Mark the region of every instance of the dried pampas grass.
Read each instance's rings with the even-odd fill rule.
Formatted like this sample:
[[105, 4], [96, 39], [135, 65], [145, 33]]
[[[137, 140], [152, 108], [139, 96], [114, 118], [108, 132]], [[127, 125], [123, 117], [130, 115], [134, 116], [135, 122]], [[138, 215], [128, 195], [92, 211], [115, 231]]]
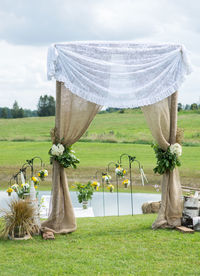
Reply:
[[6, 238], [9, 236], [12, 238], [19, 237], [17, 238], [23, 237], [26, 235], [30, 235], [39, 232], [39, 229], [37, 225], [35, 225], [34, 221], [34, 217], [35, 211], [34, 207], [31, 203], [30, 200], [14, 200], [9, 204], [10, 210], [3, 210], [2, 225], [2, 227], [0, 235], [2, 238]]

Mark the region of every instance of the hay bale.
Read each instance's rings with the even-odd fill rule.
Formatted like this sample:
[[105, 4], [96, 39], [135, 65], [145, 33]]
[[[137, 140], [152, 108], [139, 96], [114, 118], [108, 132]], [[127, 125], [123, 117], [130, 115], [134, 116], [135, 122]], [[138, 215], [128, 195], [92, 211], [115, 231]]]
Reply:
[[142, 206], [142, 210], [143, 214], [158, 213], [159, 210], [161, 205], [161, 201], [157, 202], [148, 202], [143, 204]]

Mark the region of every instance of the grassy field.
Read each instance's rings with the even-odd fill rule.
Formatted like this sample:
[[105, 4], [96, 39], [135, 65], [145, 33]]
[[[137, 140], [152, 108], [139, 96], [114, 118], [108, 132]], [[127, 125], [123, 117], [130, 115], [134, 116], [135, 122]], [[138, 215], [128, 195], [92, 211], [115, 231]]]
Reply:
[[[82, 138], [85, 141], [97, 141], [120, 142], [143, 143], [149, 143], [153, 140], [151, 134], [147, 126], [143, 115], [140, 110], [126, 110], [126, 112], [122, 114], [118, 113], [118, 112], [102, 114], [97, 114], [88, 130]], [[0, 119], [0, 141], [50, 141], [50, 136], [49, 134], [50, 130], [54, 125], [54, 117], [47, 117], [39, 118], [10, 119]], [[200, 145], [200, 114], [194, 111], [181, 111], [178, 116], [178, 125], [185, 130], [184, 142], [190, 145], [192, 144], [196, 144]]]
[[[141, 162], [148, 177], [150, 185], [159, 184], [160, 180], [160, 176], [153, 175], [153, 170], [156, 162], [153, 151], [149, 144], [152, 140], [150, 132], [147, 126], [142, 113], [140, 110], [126, 110], [125, 113], [109, 113], [97, 114], [91, 125], [81, 141], [74, 145], [78, 157], [80, 158], [81, 162], [77, 170], [68, 170], [69, 182], [71, 184], [77, 181], [86, 182], [94, 176], [98, 169], [100, 172], [105, 171], [107, 164], [111, 161], [117, 161], [122, 153], [128, 153], [136, 157]], [[49, 163], [49, 157], [47, 153], [51, 145], [49, 131], [54, 125], [54, 117], [44, 117], [42, 118], [4, 119], [0, 119], [0, 189], [5, 188], [11, 176], [21, 167], [25, 160], [37, 155], [41, 156], [48, 169], [51, 170]], [[186, 186], [190, 185], [200, 187], [200, 114], [193, 111], [179, 112], [178, 122], [180, 127], [185, 128], [185, 138], [184, 142], [187, 147], [183, 147], [182, 165], [180, 169], [180, 173], [182, 177], [182, 184]], [[138, 185], [141, 184], [140, 175], [134, 163], [134, 184]], [[42, 189], [50, 188], [51, 176], [43, 184]], [[123, 166], [127, 168], [127, 160], [124, 159]]]
[[[99, 171], [98, 178], [100, 177], [100, 172], [104, 172], [109, 162], [119, 160], [119, 156], [123, 153], [128, 153], [131, 155], [136, 156], [143, 166], [150, 185], [159, 184], [161, 177], [158, 175], [154, 175], [152, 171], [156, 163], [154, 153], [150, 145], [114, 143], [89, 143], [78, 142], [74, 146], [77, 155], [80, 159], [80, 163], [77, 170], [67, 169], [67, 176], [68, 174], [70, 184], [78, 181], [81, 182], [86, 182], [94, 177], [97, 170]], [[51, 142], [5, 142], [0, 142], [1, 155], [0, 158], [0, 188], [5, 188], [9, 179], [22, 165], [26, 160], [38, 155], [43, 159], [50, 173], [51, 173], [51, 167], [49, 164], [49, 160], [48, 151], [51, 145]], [[200, 154], [200, 147], [183, 147], [182, 165], [180, 168], [180, 172], [182, 179], [182, 184], [186, 186], [190, 185], [200, 187], [200, 162], [199, 158]], [[133, 165], [133, 178], [134, 184], [141, 185], [140, 175], [136, 162]], [[51, 174], [50, 174], [47, 182], [42, 183], [45, 189], [50, 188]], [[126, 158], [123, 158], [123, 167], [126, 168], [129, 166]], [[114, 169], [114, 165], [110, 166], [111, 174]]]
[[56, 240], [52, 241], [45, 241], [38, 237], [28, 241], [0, 241], [0, 250], [1, 254], [0, 265], [0, 272], [1, 276], [8, 276], [13, 275], [22, 276], [26, 275], [31, 276], [89, 275], [171, 275], [178, 275], [191, 276], [200, 275], [200, 233], [197, 232], [192, 235], [183, 234], [175, 230], [159, 230], [155, 231], [151, 230], [151, 225], [155, 218], [155, 215], [138, 215], [134, 216], [85, 218], [78, 219], [78, 230], [72, 234], [56, 236]]

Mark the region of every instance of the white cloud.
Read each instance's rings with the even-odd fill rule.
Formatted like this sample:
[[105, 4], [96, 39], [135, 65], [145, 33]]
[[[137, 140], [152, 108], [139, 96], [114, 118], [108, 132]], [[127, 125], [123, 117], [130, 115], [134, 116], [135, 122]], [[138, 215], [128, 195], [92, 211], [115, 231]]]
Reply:
[[11, 45], [5, 42], [0, 42], [0, 61], [1, 59], [0, 68], [0, 106], [7, 106], [11, 107], [16, 99], [21, 107], [35, 109], [40, 95], [45, 93], [50, 95], [54, 95], [53, 82], [48, 82], [46, 78], [46, 57], [47, 47], [43, 47], [21, 46]]
[[200, 19], [199, 15], [200, 3], [198, 0], [189, 1], [187, 0], [122, 0], [78, 0], [74, 1], [70, 0], [36, 0], [32, 1], [20, 0], [0, 0], [0, 35], [1, 39], [0, 44], [0, 106], [12, 106], [14, 99], [18, 101], [20, 106], [31, 108], [35, 108], [40, 95], [45, 93], [54, 95], [54, 82], [48, 82], [46, 79], [46, 59], [47, 47], [50, 43], [59, 41], [82, 40], [130, 40], [152, 42], [173, 42], [183, 44], [191, 51], [192, 62], [195, 66], [195, 71], [187, 80], [181, 89], [179, 100], [185, 103], [192, 103], [199, 99], [200, 93], [198, 77], [200, 72], [200, 51], [199, 47], [200, 41]]

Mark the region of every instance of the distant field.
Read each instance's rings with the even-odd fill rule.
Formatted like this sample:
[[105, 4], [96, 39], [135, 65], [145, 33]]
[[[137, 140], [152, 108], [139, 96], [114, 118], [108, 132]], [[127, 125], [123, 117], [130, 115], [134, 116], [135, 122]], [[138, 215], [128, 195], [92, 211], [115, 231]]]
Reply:
[[[143, 115], [140, 110], [126, 110], [125, 113], [121, 114], [117, 112], [113, 113], [98, 114], [93, 121], [88, 130], [82, 138], [81, 140], [87, 141], [114, 142], [144, 143], [149, 143], [153, 140], [151, 134], [147, 126]], [[54, 127], [54, 117], [45, 117], [39, 118], [10, 119], [0, 119], [0, 141], [50, 141], [50, 129]], [[188, 145], [197, 144], [195, 145], [200, 145], [200, 114], [193, 111], [179, 112], [178, 121], [178, 125], [185, 130], [184, 141]]]

